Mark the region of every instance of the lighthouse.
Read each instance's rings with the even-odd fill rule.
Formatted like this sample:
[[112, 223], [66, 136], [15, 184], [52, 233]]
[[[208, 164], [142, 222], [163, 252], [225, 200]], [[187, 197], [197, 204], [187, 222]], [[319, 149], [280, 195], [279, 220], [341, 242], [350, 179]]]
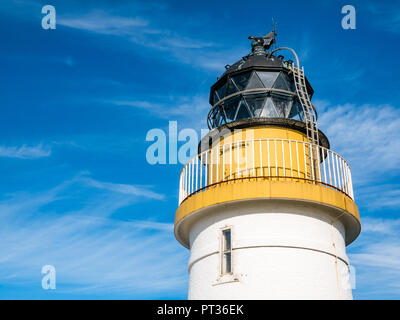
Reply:
[[[350, 264], [345, 248], [358, 237], [361, 229], [359, 212], [354, 200], [350, 167], [346, 160], [330, 148], [328, 137], [317, 126], [317, 111], [311, 101], [314, 92], [294, 50], [286, 47], [272, 49], [276, 35], [274, 31], [262, 37], [250, 37], [252, 52], [232, 65], [227, 65], [225, 71], [211, 88], [210, 97], [211, 106], [207, 120], [210, 131], [200, 141], [198, 154], [183, 167], [179, 180], [179, 206], [176, 212], [174, 231], [176, 239], [191, 252], [188, 264], [189, 280], [188, 299], [353, 299], [350, 281]], [[284, 59], [287, 52], [294, 60]]]

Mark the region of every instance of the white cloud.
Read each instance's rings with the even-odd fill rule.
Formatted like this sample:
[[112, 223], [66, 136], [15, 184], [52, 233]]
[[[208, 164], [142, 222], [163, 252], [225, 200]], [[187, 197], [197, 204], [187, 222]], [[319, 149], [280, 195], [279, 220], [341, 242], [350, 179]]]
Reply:
[[167, 53], [160, 56], [165, 59], [172, 59], [181, 63], [192, 65], [206, 69], [223, 71], [224, 66], [230, 57], [234, 57], [233, 63], [239, 57], [249, 52], [240, 50], [241, 54], [234, 54], [235, 49], [231, 47], [223, 50], [222, 51], [219, 44], [208, 40], [203, 40], [192, 35], [188, 36], [167, 28], [163, 25], [160, 25], [160, 20], [155, 21], [149, 14], [149, 18], [114, 15], [103, 11], [97, 10], [90, 13], [70, 16], [60, 16], [56, 23], [64, 26], [76, 29], [93, 32], [98, 34], [118, 36], [125, 41], [129, 41], [133, 44]]
[[187, 49], [200, 49], [210, 47], [214, 45], [213, 43], [204, 41], [190, 37], [190, 38], [176, 34], [172, 31], [165, 28], [157, 27], [152, 27], [150, 21], [141, 17], [134, 17], [113, 15], [100, 10], [96, 10], [86, 14], [67, 17], [61, 16], [56, 23], [72, 28], [93, 32], [100, 34], [108, 35], [123, 36], [135, 43], [147, 47], [165, 51], [169, 51]]
[[90, 186], [101, 189], [124, 194], [152, 199], [161, 200], [165, 198], [164, 194], [160, 194], [149, 190], [147, 186], [139, 186], [123, 184], [119, 184], [99, 181], [89, 178], [82, 179]]
[[372, 23], [372, 25], [376, 26], [378, 30], [384, 30], [395, 33], [399, 33], [400, 27], [400, 15], [399, 11], [400, 7], [398, 2], [394, 1], [392, 3], [389, 1], [380, 3], [380, 2], [373, 1], [375, 2], [367, 1], [366, 6], [370, 12], [373, 16]]
[[206, 121], [208, 112], [211, 107], [208, 101], [208, 97], [202, 96], [194, 96], [192, 97], [181, 97], [176, 101], [171, 101], [167, 103], [163, 103], [147, 101], [133, 100], [123, 100], [105, 101], [105, 103], [109, 103], [120, 106], [136, 107], [147, 110], [157, 117], [163, 119], [167, 119], [171, 121], [180, 121], [185, 128], [192, 128], [196, 130], [206, 129], [207, 125]]
[[346, 104], [333, 107], [329, 106], [320, 112], [319, 127], [330, 139], [332, 149], [342, 155], [350, 164], [355, 183], [367, 185], [372, 181], [376, 182], [384, 177], [393, 176], [399, 173], [398, 169], [400, 165], [400, 132], [398, 128], [400, 127], [400, 115], [397, 109], [389, 105], [363, 105], [359, 106], [352, 104]]
[[363, 298], [390, 295], [400, 295], [400, 219], [388, 219], [367, 217], [362, 219], [363, 229], [360, 237], [349, 250], [350, 263], [356, 267], [357, 279], [357, 285], [356, 294]]
[[28, 146], [24, 144], [25, 145], [23, 145], [19, 147], [11, 146], [13, 147], [7, 146], [0, 146], [0, 157], [16, 158], [21, 159], [35, 159], [50, 156], [52, 152], [50, 147], [46, 147], [41, 144], [34, 146]]
[[362, 219], [362, 228], [363, 233], [367, 233], [365, 232], [372, 233], [377, 233], [389, 235], [396, 235], [396, 233], [400, 227], [400, 219], [397, 220], [393, 219], [381, 219], [383, 218], [378, 219], [376, 218], [366, 217]]
[[[86, 176], [80, 175], [50, 190], [34, 194], [30, 193], [17, 194], [0, 202], [0, 232], [2, 239], [0, 246], [0, 282], [9, 286], [22, 286], [26, 288], [39, 288], [41, 280], [40, 270], [43, 265], [50, 264], [55, 266], [57, 274], [57, 292], [65, 294], [85, 293], [112, 297], [119, 296], [134, 298], [152, 297], [156, 298], [168, 294], [184, 295], [186, 282], [186, 251], [178, 245], [173, 235], [173, 223], [163, 223], [145, 219], [124, 221], [109, 218], [118, 210], [146, 198], [154, 199], [154, 194], [137, 192], [136, 188], [132, 189], [112, 184], [96, 181], [94, 191], [100, 186], [113, 191], [106, 197], [103, 191], [86, 198], [87, 189], [81, 186], [91, 187]], [[78, 207], [71, 211], [63, 208], [57, 200], [74, 198], [74, 205]], [[146, 217], [146, 213], [141, 211], [139, 216], [132, 206], [132, 216]], [[83, 193], [85, 199], [80, 202], [75, 198]]]
[[150, 22], [138, 17], [133, 17], [113, 16], [101, 11], [94, 11], [85, 15], [66, 17], [60, 16], [56, 23], [62, 25], [69, 27], [93, 32], [102, 34], [119, 35], [131, 35], [135, 33], [138, 28], [147, 26]]
[[400, 185], [395, 183], [391, 184], [376, 184], [372, 183], [369, 185], [365, 185], [361, 186], [358, 190], [358, 197], [365, 200], [368, 208], [372, 209], [385, 208], [383, 209], [392, 208], [396, 208], [400, 207]]

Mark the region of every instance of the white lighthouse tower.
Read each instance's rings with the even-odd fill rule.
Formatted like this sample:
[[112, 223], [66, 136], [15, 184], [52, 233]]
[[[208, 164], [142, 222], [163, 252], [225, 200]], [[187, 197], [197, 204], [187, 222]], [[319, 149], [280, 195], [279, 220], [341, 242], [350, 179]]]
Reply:
[[[328, 139], [317, 127], [317, 113], [310, 100], [314, 91], [306, 78], [294, 51], [288, 48], [279, 48], [268, 52], [276, 34], [272, 32], [264, 37], [252, 37], [252, 53], [230, 66], [211, 88], [210, 102], [212, 106], [208, 116], [210, 131], [201, 141], [198, 155], [185, 165], [180, 176], [180, 197], [175, 219], [175, 236], [180, 243], [190, 250], [189, 271], [189, 299], [352, 299], [346, 246], [355, 240], [361, 231], [358, 209], [354, 201], [350, 168], [347, 162], [330, 148]], [[278, 54], [283, 49], [293, 51], [295, 63]]]

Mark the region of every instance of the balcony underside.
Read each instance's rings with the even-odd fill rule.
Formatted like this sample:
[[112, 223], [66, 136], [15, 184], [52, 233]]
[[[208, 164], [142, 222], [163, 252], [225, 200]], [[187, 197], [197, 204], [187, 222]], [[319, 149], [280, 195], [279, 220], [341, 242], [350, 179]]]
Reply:
[[358, 208], [354, 201], [347, 195], [343, 192], [333, 187], [310, 181], [291, 178], [253, 177], [220, 182], [205, 188], [200, 191], [189, 196], [182, 202], [176, 212], [175, 219], [175, 234], [177, 238], [184, 246], [188, 247], [189, 245], [182, 235], [183, 223], [201, 213], [206, 209], [214, 206], [237, 201], [253, 200], [262, 200], [303, 201], [332, 208], [338, 219], [342, 219], [346, 226], [346, 245], [355, 240], [360, 232], [361, 228]]

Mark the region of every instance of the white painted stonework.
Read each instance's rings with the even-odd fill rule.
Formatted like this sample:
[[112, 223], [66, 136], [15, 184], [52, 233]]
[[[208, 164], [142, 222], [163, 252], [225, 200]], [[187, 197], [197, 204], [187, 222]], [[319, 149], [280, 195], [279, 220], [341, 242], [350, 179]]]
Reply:
[[[352, 299], [348, 263], [345, 247], [345, 226], [342, 222], [341, 212], [323, 205], [289, 200], [248, 200], [220, 205], [204, 209], [192, 215], [189, 228], [191, 253], [189, 264], [189, 299]], [[232, 275], [220, 276], [220, 246], [221, 228], [232, 227]]]

